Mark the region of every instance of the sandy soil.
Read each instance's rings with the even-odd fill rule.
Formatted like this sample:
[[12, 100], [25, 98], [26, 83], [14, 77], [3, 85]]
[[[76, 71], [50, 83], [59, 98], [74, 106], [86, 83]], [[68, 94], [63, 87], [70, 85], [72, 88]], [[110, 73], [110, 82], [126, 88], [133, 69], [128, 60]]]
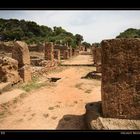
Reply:
[[[101, 100], [101, 88], [101, 81], [96, 80], [92, 79], [86, 79], [80, 78], [86, 75], [90, 72], [96, 69], [94, 68], [96, 67], [78, 66], [68, 67], [59, 72], [54, 72], [56, 73], [51, 72], [48, 76], [49, 78], [53, 77], [57, 77], [62, 78], [50, 86], [43, 87], [30, 93], [19, 102], [16, 103], [9, 107], [9, 111], [8, 115], [1, 117], [0, 118], [0, 129], [56, 129], [76, 129], [81, 130], [86, 129], [85, 125], [83, 120], [85, 112], [85, 105], [90, 102], [99, 101]], [[76, 58], [76, 62], [77, 64], [77, 60]], [[82, 58], [81, 60], [78, 61], [82, 61]]]
[[92, 59], [91, 55], [78, 55], [78, 56], [70, 58], [71, 59], [65, 60], [61, 63], [64, 64], [73, 64], [86, 65], [84, 64], [89, 65], [91, 64], [92, 66], [93, 62], [93, 57]]

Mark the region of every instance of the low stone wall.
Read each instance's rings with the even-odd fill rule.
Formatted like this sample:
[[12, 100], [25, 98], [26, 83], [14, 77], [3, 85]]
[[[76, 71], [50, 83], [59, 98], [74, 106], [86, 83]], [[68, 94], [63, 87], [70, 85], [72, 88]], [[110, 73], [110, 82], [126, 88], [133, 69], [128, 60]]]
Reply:
[[36, 45], [28, 45], [29, 51], [30, 51], [43, 52], [45, 48], [45, 46], [43, 45], [38, 45], [34, 44]]
[[39, 64], [40, 67], [33, 67], [32, 70], [32, 76], [38, 76], [43, 75], [49, 73], [47, 72], [54, 69], [59, 65], [59, 61], [54, 59], [54, 61], [46, 60], [41, 61]]
[[40, 66], [40, 62], [44, 60], [39, 58], [33, 58], [35, 59], [31, 59], [31, 65], [34, 66]]
[[12, 41], [4, 42], [0, 41], [0, 52], [11, 53], [14, 46], [13, 42]]
[[13, 59], [9, 57], [5, 57], [7, 56], [3, 57], [0, 57], [0, 82], [10, 82], [11, 84], [15, 84], [21, 81], [21, 79], [18, 72], [18, 61]]

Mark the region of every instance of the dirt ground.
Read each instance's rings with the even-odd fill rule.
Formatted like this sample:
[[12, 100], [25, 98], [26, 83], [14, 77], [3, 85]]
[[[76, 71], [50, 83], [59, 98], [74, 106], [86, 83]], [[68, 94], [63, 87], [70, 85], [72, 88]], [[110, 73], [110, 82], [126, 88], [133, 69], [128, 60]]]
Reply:
[[79, 55], [73, 58], [71, 58], [69, 59], [64, 61], [62, 64], [71, 64], [76, 65], [74, 64], [85, 65], [92, 65], [93, 63], [93, 57], [92, 59], [91, 55]]
[[[11, 112], [0, 118], [0, 129], [26, 129], [46, 129], [44, 130], [53, 129], [64, 129], [71, 130], [69, 129], [85, 130], [86, 128], [84, 122], [85, 106], [88, 103], [101, 100], [101, 81], [93, 79], [88, 79], [80, 78], [86, 76], [90, 72], [95, 70], [95, 67], [81, 66], [70, 66], [58, 72], [52, 72], [48, 74], [48, 78], [57, 77], [61, 78], [61, 79], [49, 86], [43, 87], [31, 92], [19, 102], [17, 102], [9, 107], [8, 111]], [[81, 61], [83, 60], [81, 58], [80, 60], [78, 55], [78, 60]], [[75, 59], [77, 63], [77, 59]], [[89, 58], [89, 56], [86, 57]]]

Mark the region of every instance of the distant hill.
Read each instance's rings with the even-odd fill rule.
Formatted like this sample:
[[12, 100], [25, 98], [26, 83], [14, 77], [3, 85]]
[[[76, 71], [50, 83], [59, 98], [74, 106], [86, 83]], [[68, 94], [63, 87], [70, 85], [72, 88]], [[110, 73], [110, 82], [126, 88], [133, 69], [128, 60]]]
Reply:
[[140, 29], [128, 28], [130, 29], [125, 30], [124, 32], [120, 33], [121, 34], [116, 37], [117, 38], [140, 38]]
[[53, 29], [47, 26], [41, 25], [41, 26], [36, 23], [37, 22], [21, 20], [13, 19], [0, 19], [0, 40], [5, 41], [22, 40], [29, 44], [38, 43], [36, 44], [41, 43], [45, 41], [54, 42], [58, 44], [66, 44], [66, 43], [72, 46], [73, 47], [75, 47], [80, 44], [83, 40], [83, 36], [79, 34], [77, 34], [75, 35], [70, 32], [68, 32], [64, 29], [61, 27], [53, 27]]

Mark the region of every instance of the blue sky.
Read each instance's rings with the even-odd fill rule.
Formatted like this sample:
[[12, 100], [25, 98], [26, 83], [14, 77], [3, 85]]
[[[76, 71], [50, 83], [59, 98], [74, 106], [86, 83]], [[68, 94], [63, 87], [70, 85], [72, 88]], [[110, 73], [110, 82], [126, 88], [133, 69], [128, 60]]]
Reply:
[[35, 21], [37, 24], [42, 25], [46, 25], [52, 28], [52, 27], [56, 26], [60, 26], [67, 30], [68, 31], [73, 33], [74, 34], [78, 33], [79, 34], [83, 35], [85, 41], [90, 42], [88, 43], [100, 42], [104, 39], [108, 39], [115, 38], [121, 32], [122, 32], [128, 28], [133, 28], [140, 29], [140, 10], [115, 10], [86, 10], [0, 10], [0, 18], [11, 19], [9, 18], [24, 19], [30, 21]]

